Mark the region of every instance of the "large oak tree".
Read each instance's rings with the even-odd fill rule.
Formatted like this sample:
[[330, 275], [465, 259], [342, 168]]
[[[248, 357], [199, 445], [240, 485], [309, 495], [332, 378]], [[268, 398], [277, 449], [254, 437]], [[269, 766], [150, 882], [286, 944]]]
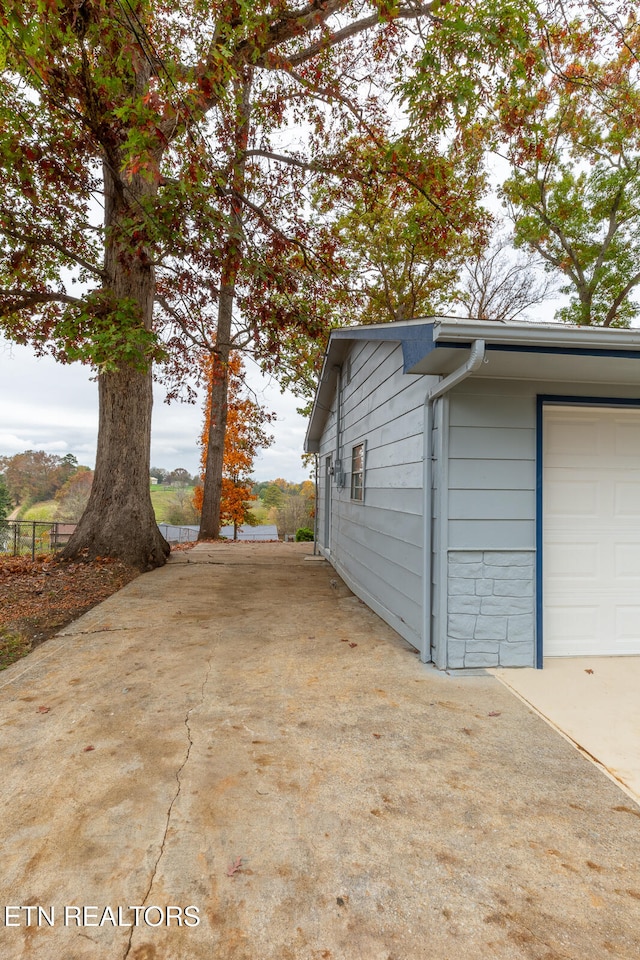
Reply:
[[[232, 343], [230, 317], [241, 271], [247, 333], [265, 356], [278, 347], [281, 331], [318, 323], [301, 294], [332, 253], [319, 235], [314, 251], [296, 216], [277, 218], [300, 205], [293, 173], [347, 177], [361, 139], [376, 147], [391, 176], [408, 177], [425, 198], [431, 187], [397, 158], [403, 154], [391, 148], [390, 105], [394, 94], [417, 67], [423, 77], [409, 92], [408, 109], [420, 101], [420, 88], [440, 91], [429, 115], [416, 113], [415, 126], [427, 127], [443, 102], [462, 102], [478, 77], [485, 83], [487, 58], [480, 51], [505, 46], [519, 6], [497, 0], [485, 4], [318, 0], [291, 7], [285, 0], [195, 0], [187, 12], [179, 0], [7, 0], [0, 14], [0, 177], [0, 320], [8, 337], [54, 353], [62, 362], [83, 361], [97, 369], [100, 406], [96, 473], [88, 505], [66, 554], [116, 555], [144, 569], [163, 563], [169, 550], [155, 523], [148, 486], [153, 364], [177, 356], [188, 362], [188, 344], [215, 352], [223, 368]], [[312, 157], [284, 156], [270, 147], [271, 134], [292, 120], [309, 126]], [[452, 75], [419, 53], [430, 36], [449, 64], [473, 51], [475, 66], [460, 97]], [[262, 137], [253, 144], [247, 138], [247, 91]], [[246, 270], [247, 252], [254, 237], [257, 253]], [[475, 47], [467, 42], [477, 16]], [[384, 90], [375, 78], [387, 77]], [[269, 190], [260, 182], [269, 173]], [[447, 204], [438, 204], [447, 219]]]

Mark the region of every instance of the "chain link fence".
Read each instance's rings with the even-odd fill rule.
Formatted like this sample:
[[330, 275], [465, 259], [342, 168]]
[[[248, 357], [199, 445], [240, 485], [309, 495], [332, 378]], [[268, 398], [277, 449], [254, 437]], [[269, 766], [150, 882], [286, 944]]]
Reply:
[[196, 541], [199, 529], [199, 527], [194, 525], [179, 525], [164, 523], [159, 523], [158, 526], [162, 535], [171, 544], [178, 544], [187, 542]]
[[47, 521], [30, 521], [6, 520], [0, 522], [0, 555], [19, 556], [30, 556], [33, 560], [37, 554], [54, 552], [62, 548], [68, 541], [77, 524]]
[[[52, 521], [5, 520], [0, 522], [0, 556], [29, 556], [33, 559], [38, 554], [55, 552], [64, 547], [75, 530], [77, 524]], [[176, 525], [160, 523], [158, 528], [170, 544], [178, 544], [197, 540], [199, 527], [194, 525]], [[244, 525], [238, 529], [238, 540], [265, 541], [279, 539], [276, 526], [262, 525], [254, 527]], [[233, 540], [233, 527], [227, 526], [220, 529], [220, 536]]]

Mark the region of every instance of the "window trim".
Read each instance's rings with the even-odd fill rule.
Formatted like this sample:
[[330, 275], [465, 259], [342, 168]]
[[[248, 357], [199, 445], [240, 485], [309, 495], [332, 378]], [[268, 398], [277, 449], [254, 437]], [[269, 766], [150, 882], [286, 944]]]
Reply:
[[[352, 501], [359, 502], [364, 502], [365, 494], [366, 451], [366, 439], [352, 446], [351, 461], [350, 497]], [[360, 469], [355, 469], [359, 462]], [[358, 477], [360, 482], [357, 484]]]

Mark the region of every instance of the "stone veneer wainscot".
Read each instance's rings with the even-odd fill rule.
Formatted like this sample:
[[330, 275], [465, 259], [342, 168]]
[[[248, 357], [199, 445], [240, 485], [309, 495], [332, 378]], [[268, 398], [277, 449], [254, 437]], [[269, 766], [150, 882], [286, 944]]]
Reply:
[[448, 612], [447, 623], [449, 668], [535, 666], [535, 621], [534, 614], [535, 590], [534, 553], [530, 551], [450, 551], [448, 559]]

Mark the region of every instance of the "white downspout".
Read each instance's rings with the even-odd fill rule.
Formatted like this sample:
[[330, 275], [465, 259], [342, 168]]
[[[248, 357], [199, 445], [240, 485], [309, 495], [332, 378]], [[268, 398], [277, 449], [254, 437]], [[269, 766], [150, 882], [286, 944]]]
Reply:
[[[433, 509], [432, 498], [433, 464], [432, 439], [434, 402], [478, 369], [485, 359], [485, 340], [475, 340], [467, 361], [428, 390], [424, 403], [423, 472], [424, 489], [423, 530], [424, 553], [423, 560], [423, 622], [421, 658], [422, 662], [428, 662], [431, 658], [432, 638], [431, 634], [432, 608], [432, 591]], [[436, 662], [436, 666], [441, 669], [446, 669], [446, 663]]]
[[314, 476], [315, 483], [314, 500], [314, 539], [313, 554], [314, 556], [318, 555], [318, 520], [319, 498], [319, 453], [315, 453], [314, 458], [314, 465], [315, 469]]
[[341, 402], [342, 380], [342, 367], [337, 364], [334, 368], [337, 373], [336, 404], [336, 460], [334, 466], [334, 481], [337, 488], [339, 485], [338, 481], [339, 479], [338, 472], [342, 472], [341, 449]]

